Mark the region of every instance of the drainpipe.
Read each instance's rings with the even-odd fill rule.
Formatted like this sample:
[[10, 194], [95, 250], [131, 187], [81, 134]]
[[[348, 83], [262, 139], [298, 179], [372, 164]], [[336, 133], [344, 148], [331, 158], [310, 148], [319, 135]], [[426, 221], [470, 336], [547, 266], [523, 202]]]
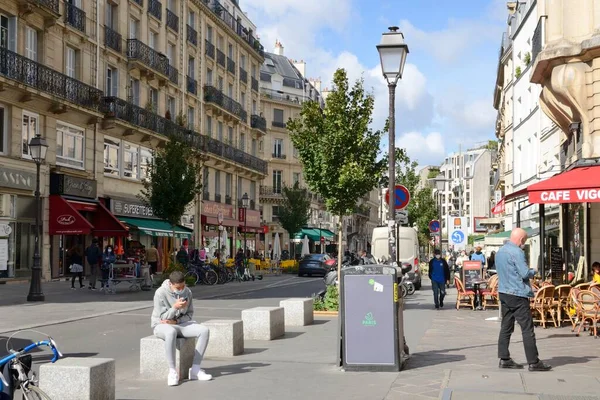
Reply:
[[[100, 46], [100, 14], [99, 16], [100, 8], [100, 0], [96, 0], [96, 5], [95, 3], [96, 11], [96, 64], [95, 85], [94, 85], [96, 89], [100, 89], [99, 86], [99, 68]], [[93, 145], [93, 174], [94, 180], [96, 179], [97, 165], [96, 166], [97, 158], [97, 146], [98, 124], [97, 119], [94, 124]]]

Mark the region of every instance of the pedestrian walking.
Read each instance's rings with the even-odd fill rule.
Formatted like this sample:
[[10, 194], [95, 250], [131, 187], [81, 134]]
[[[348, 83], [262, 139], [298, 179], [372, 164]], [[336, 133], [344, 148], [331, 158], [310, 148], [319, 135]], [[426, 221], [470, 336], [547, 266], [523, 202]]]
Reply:
[[200, 368], [209, 339], [209, 329], [204, 325], [193, 321], [194, 310], [192, 292], [185, 284], [184, 274], [179, 271], [175, 271], [170, 274], [169, 279], [165, 280], [160, 288], [156, 290], [154, 298], [154, 306], [151, 318], [151, 325], [154, 335], [165, 340], [165, 348], [169, 371], [167, 379], [168, 386], [179, 385], [179, 376], [175, 366], [176, 354], [176, 341], [177, 337], [190, 338], [196, 338], [195, 352], [192, 367], [189, 371], [189, 378], [193, 380], [208, 381], [213, 377]]
[[157, 273], [158, 262], [159, 258], [159, 254], [154, 243], [152, 243], [150, 248], [146, 250], [146, 259], [150, 267], [150, 271], [151, 277]]
[[444, 303], [443, 303], [446, 293], [446, 284], [450, 279], [450, 270], [447, 261], [441, 257], [441, 251], [437, 248], [434, 252], [434, 258], [431, 259], [429, 263], [429, 268], [428, 275], [431, 281], [434, 299], [435, 309], [443, 308]]
[[70, 270], [72, 274], [71, 285], [71, 289], [75, 289], [75, 279], [78, 278], [79, 282], [80, 288], [84, 288], [83, 279], [83, 256], [81, 248], [79, 245], [75, 245], [70, 251]]
[[108, 245], [105, 249], [102, 255], [101, 280], [101, 290], [107, 289], [108, 291], [109, 287], [110, 269], [112, 264], [116, 261], [116, 257], [114, 253], [113, 245]]
[[96, 284], [97, 276], [99, 268], [102, 258], [102, 253], [98, 245], [98, 239], [94, 238], [91, 245], [86, 248], [85, 252], [85, 256], [87, 261], [90, 267], [89, 290], [96, 290]]
[[535, 271], [529, 268], [526, 262], [523, 248], [527, 239], [527, 232], [521, 228], [516, 228], [511, 232], [510, 239], [496, 254], [495, 261], [499, 284], [498, 289], [501, 306], [502, 319], [498, 342], [499, 368], [522, 369], [522, 365], [517, 363], [511, 358], [509, 350], [510, 339], [514, 329], [515, 320], [521, 327], [524, 348], [527, 361], [529, 365], [529, 371], [549, 371], [552, 367], [544, 363], [539, 359], [529, 298], [533, 298], [533, 292], [531, 287], [530, 280], [534, 275]]

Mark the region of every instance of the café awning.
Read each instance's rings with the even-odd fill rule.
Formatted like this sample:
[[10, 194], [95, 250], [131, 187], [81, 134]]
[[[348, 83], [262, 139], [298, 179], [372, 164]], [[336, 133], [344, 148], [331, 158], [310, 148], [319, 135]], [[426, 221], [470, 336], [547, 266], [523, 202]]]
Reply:
[[[80, 200], [74, 200], [68, 196], [54, 195], [50, 195], [49, 198], [49, 231], [50, 235], [85, 235], [90, 234], [100, 237], [105, 237], [128, 236], [128, 230], [102, 203], [95, 200], [84, 201]], [[89, 221], [82, 213], [89, 216]]]
[[536, 204], [581, 203], [596, 203], [600, 202], [600, 165], [593, 165], [595, 166], [578, 167], [556, 175], [548, 179], [531, 185], [527, 187], [529, 203]]
[[148, 219], [125, 217], [120, 217], [121, 221], [130, 226], [136, 228], [143, 233], [150, 236], [161, 237], [173, 237], [173, 230], [175, 231], [175, 237], [180, 238], [188, 239], [192, 238], [193, 230], [179, 225], [176, 225], [173, 229], [172, 225], [165, 221], [152, 219]]

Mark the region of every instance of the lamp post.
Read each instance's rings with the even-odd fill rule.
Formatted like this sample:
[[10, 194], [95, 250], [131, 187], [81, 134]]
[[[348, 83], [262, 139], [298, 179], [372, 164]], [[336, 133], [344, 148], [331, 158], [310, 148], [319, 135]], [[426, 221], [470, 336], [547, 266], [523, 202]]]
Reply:
[[241, 199], [242, 203], [242, 207], [244, 210], [244, 266], [246, 265], [247, 259], [246, 257], [247, 253], [247, 237], [246, 233], [247, 223], [247, 213], [249, 206], [249, 201], [250, 201], [248, 196], [245, 192]]
[[322, 212], [319, 212], [318, 214], [319, 228], [319, 235], [320, 253], [323, 254], [324, 252], [324, 239], [322, 235]]
[[32, 272], [29, 293], [26, 300], [31, 302], [44, 301], [45, 297], [42, 291], [41, 284], [42, 272], [39, 239], [40, 241], [40, 225], [42, 209], [40, 195], [40, 173], [41, 163], [45, 161], [48, 145], [45, 139], [38, 134], [30, 140], [28, 145], [30, 154], [36, 165], [36, 184], [35, 197], [36, 201], [35, 232], [35, 239]]

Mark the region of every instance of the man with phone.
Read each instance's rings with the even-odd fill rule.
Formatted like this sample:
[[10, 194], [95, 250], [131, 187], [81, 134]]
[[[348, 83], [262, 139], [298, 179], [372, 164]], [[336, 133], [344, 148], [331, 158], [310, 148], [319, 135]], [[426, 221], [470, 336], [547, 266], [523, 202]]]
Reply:
[[174, 271], [169, 275], [169, 279], [165, 280], [160, 288], [156, 290], [154, 298], [154, 307], [151, 319], [151, 326], [154, 331], [154, 335], [164, 340], [169, 371], [167, 382], [169, 386], [179, 385], [179, 375], [175, 367], [176, 347], [176, 341], [177, 337], [190, 338], [197, 338], [195, 354], [192, 367], [189, 372], [190, 380], [210, 381], [213, 377], [204, 371], [200, 367], [209, 339], [209, 330], [206, 326], [193, 321], [193, 298], [191, 290], [185, 284], [184, 274], [179, 271]]

